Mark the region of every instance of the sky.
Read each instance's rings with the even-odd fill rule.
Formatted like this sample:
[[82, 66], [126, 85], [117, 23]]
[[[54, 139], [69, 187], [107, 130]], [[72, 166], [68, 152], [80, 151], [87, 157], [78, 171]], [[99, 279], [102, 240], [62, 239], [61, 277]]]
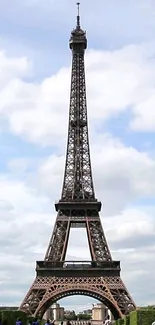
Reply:
[[[64, 169], [67, 133], [70, 88], [71, 54], [68, 44], [71, 30], [76, 26], [76, 2], [72, 0], [6, 0], [0, 2], [0, 305], [19, 305], [33, 281], [35, 277], [35, 262], [44, 258], [56, 218], [54, 203], [60, 199]], [[99, 0], [93, 1], [81, 0], [81, 26], [87, 31], [88, 47], [85, 57], [90, 141], [93, 176], [96, 196], [102, 203], [101, 219], [113, 259], [121, 261], [121, 276], [130, 293], [138, 306], [154, 304], [155, 278], [155, 243], [155, 75], [155, 5], [153, 0]], [[89, 254], [86, 236], [82, 229], [81, 233], [71, 231], [67, 257], [89, 259]], [[89, 308], [94, 300], [86, 297], [79, 298], [72, 296], [59, 302], [67, 309], [74, 309], [78, 311]], [[82, 239], [78, 242], [79, 234]]]

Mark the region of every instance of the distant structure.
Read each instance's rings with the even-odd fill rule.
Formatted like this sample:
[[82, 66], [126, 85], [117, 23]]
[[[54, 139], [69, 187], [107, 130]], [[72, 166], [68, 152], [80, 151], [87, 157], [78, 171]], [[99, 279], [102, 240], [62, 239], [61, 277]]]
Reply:
[[92, 309], [88, 309], [86, 310], [82, 310], [84, 311], [80, 312], [81, 314], [88, 315], [92, 316]]
[[10, 310], [14, 311], [18, 310], [18, 307], [16, 306], [0, 306], [0, 311]]
[[108, 314], [108, 310], [106, 306], [105, 305], [101, 303], [96, 303], [98, 304], [94, 304], [92, 310], [92, 320], [95, 321], [104, 321], [106, 318]]
[[64, 312], [64, 316], [65, 320], [67, 318], [69, 318], [73, 320], [76, 318], [76, 314], [74, 310], [65, 310]]
[[63, 321], [64, 319], [64, 307], [61, 307], [60, 304], [56, 303], [54, 304], [46, 311], [44, 315], [44, 319], [48, 319], [58, 321]]

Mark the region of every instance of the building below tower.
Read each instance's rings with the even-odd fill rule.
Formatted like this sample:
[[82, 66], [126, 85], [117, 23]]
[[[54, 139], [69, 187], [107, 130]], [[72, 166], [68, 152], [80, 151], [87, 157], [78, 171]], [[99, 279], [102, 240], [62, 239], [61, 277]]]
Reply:
[[[65, 325], [68, 319], [69, 320], [70, 320], [72, 325], [78, 325], [82, 324], [84, 325], [88, 325], [89, 323], [93, 325], [99, 325], [104, 323], [108, 316], [112, 322], [113, 318], [113, 317], [109, 309], [102, 303], [97, 303], [92, 305], [92, 309], [85, 310], [81, 311], [76, 314], [74, 310], [67, 310], [66, 311], [64, 307], [61, 307], [59, 303], [54, 303], [45, 313], [43, 318], [47, 320], [48, 319], [52, 321], [53, 319], [58, 325], [63, 320]], [[89, 316], [88, 318], [85, 316]]]
[[59, 306], [61, 305], [57, 303], [56, 303], [52, 305], [45, 313], [43, 318], [47, 320], [48, 319], [58, 321], [63, 321], [64, 317], [64, 308]]
[[93, 304], [92, 313], [92, 320], [95, 321], [104, 321], [106, 318], [108, 314], [108, 310], [106, 306], [105, 305], [101, 303], [96, 303], [98, 304]]

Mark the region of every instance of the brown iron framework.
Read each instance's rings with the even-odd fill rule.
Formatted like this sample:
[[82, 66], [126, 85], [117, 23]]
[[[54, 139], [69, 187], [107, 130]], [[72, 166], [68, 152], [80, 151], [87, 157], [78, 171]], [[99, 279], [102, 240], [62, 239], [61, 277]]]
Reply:
[[[80, 28], [80, 18], [78, 12], [76, 29], [72, 30], [70, 41], [70, 48], [72, 51], [72, 69], [68, 137], [66, 161], [64, 179], [61, 198], [55, 206], [57, 212], [58, 212], [52, 236], [45, 256], [44, 261], [37, 262], [37, 276], [20, 307], [20, 309], [32, 315], [38, 315], [42, 316], [49, 306], [57, 300], [66, 296], [80, 294], [91, 296], [101, 301], [110, 308], [115, 318], [121, 317], [137, 307], [136, 306], [126, 288], [120, 277], [120, 262], [112, 260], [99, 215], [101, 204], [95, 197], [92, 175], [88, 133], [86, 94], [84, 63], [84, 54], [87, 44], [86, 33]], [[85, 227], [87, 232], [89, 247], [91, 255], [91, 261], [77, 263], [65, 261], [67, 246], [71, 227]]]
[[78, 295], [80, 294], [89, 296], [97, 299], [106, 305], [110, 309], [113, 314], [115, 318], [121, 317], [125, 314], [129, 313], [133, 308], [133, 303], [120, 277], [118, 276], [111, 277], [107, 276], [75, 276], [70, 277], [61, 276], [47, 276], [43, 277], [38, 275], [25, 299], [25, 303], [23, 305], [21, 309], [27, 312], [42, 317], [47, 309], [51, 306], [51, 304], [62, 298], [72, 295]]

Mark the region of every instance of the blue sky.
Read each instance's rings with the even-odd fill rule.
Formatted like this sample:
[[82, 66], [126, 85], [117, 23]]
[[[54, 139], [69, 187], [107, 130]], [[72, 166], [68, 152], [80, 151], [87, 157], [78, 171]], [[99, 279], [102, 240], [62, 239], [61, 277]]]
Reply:
[[[70, 82], [71, 54], [68, 44], [71, 30], [74, 28], [76, 20], [76, 2], [71, 0], [62, 1], [58, 0], [7, 0], [0, 5], [0, 171], [0, 305], [19, 305], [35, 276], [35, 261], [44, 257], [56, 216], [53, 203], [60, 198], [64, 167], [67, 131]], [[150, 270], [154, 269], [155, 243], [154, 235], [155, 225], [155, 140], [155, 115], [154, 111], [155, 95], [155, 39], [154, 35], [155, 21], [155, 6], [152, 0], [131, 0], [127, 3], [122, 0], [108, 1], [98, 0], [94, 3], [87, 0], [81, 0], [81, 25], [87, 31], [88, 47], [86, 54], [86, 70], [87, 92], [91, 153], [96, 195], [103, 203], [101, 216], [107, 239], [114, 259], [121, 259], [122, 277], [138, 305], [154, 304], [154, 276]], [[81, 233], [82, 239], [80, 248], [76, 244], [76, 234], [71, 236], [68, 252], [68, 256], [87, 258], [88, 254], [85, 235]], [[72, 296], [61, 301], [68, 308], [79, 310], [92, 305], [92, 299], [84, 297], [82, 301]], [[24, 278], [19, 279], [18, 270]]]

